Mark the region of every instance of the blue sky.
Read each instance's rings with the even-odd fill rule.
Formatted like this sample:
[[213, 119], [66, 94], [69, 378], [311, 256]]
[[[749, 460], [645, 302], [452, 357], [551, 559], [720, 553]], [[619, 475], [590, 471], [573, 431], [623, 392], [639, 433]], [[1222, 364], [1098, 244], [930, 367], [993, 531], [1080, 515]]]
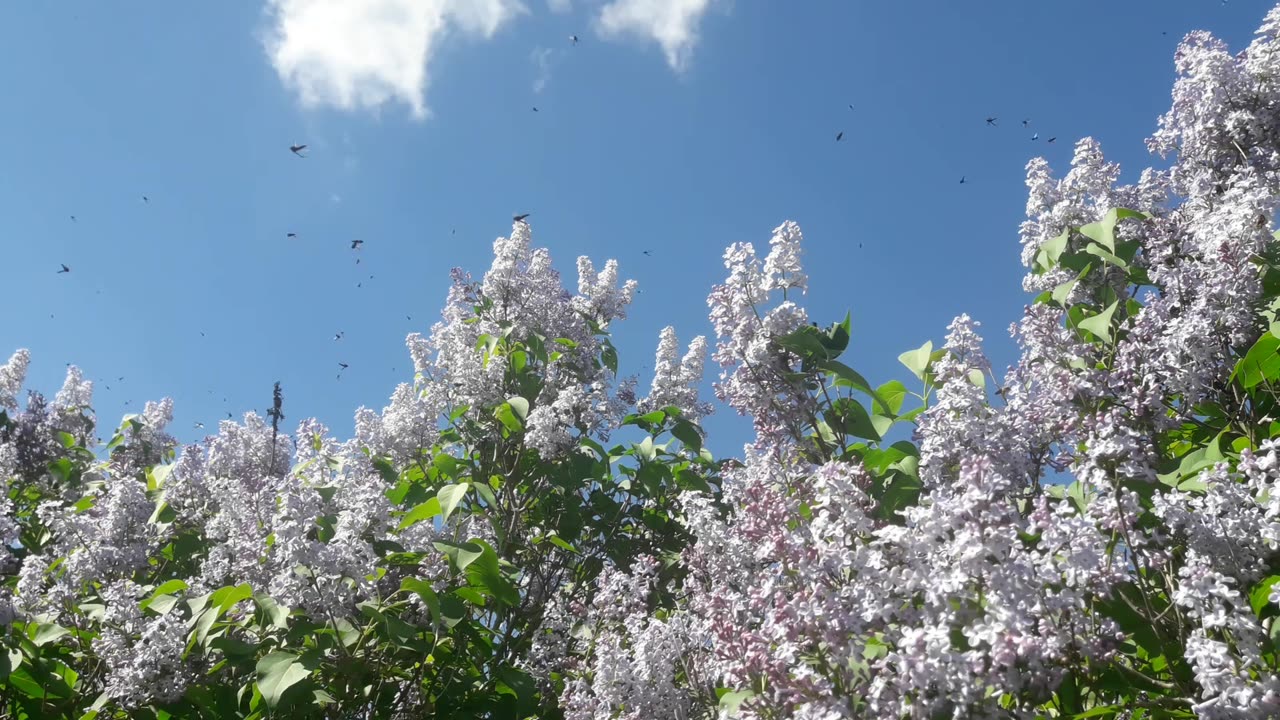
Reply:
[[[782, 219], [795, 219], [805, 230], [811, 318], [825, 322], [854, 314], [853, 362], [875, 381], [903, 376], [895, 357], [929, 338], [939, 343], [951, 318], [964, 311], [981, 321], [997, 368], [1013, 361], [1006, 330], [1024, 306], [1016, 237], [1025, 204], [1023, 165], [1039, 153], [1064, 173], [1074, 140], [1092, 134], [1130, 179], [1151, 162], [1142, 143], [1168, 105], [1176, 41], [1190, 29], [1207, 29], [1241, 49], [1271, 4], [1257, 1], [914, 2], [662, 0], [368, 0], [363, 16], [349, 0], [244, 0], [221, 3], [0, 3], [0, 82], [8, 100], [0, 121], [0, 220], [6, 302], [0, 321], [0, 355], [25, 346], [35, 355], [29, 385], [53, 394], [69, 361], [95, 379], [99, 418], [108, 426], [149, 399], [174, 397], [177, 435], [191, 441], [224, 417], [267, 406], [275, 379], [284, 385], [287, 424], [315, 415], [345, 438], [358, 405], [381, 408], [396, 383], [412, 377], [403, 337], [436, 321], [454, 265], [481, 273], [514, 212], [529, 212], [536, 243], [547, 246], [572, 283], [576, 256], [615, 257], [643, 291], [616, 335], [624, 366], [646, 385], [659, 329], [674, 323], [683, 341], [709, 330], [704, 297], [722, 275], [721, 250], [734, 240], [764, 244]], [[745, 426], [723, 410], [710, 423], [717, 452], [732, 452], [746, 436]], [[294, 142], [310, 145], [306, 160], [289, 154]], [[336, 2], [349, 17], [323, 13]]]

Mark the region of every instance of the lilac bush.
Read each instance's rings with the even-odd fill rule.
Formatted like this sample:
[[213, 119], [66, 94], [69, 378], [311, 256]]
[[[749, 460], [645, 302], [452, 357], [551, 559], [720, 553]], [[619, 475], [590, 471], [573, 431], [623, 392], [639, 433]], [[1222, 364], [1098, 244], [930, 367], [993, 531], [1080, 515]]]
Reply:
[[[636, 283], [620, 281], [613, 260], [599, 272], [583, 257], [577, 295], [565, 289], [546, 250], [532, 247], [528, 225], [516, 222], [510, 237], [496, 240], [494, 265], [479, 282], [457, 270], [442, 319], [427, 336], [408, 337], [415, 378], [396, 388], [386, 409], [356, 411], [354, 438], [342, 442], [315, 420], [302, 420], [291, 434], [280, 428], [281, 405], [267, 419], [250, 412], [197, 444], [181, 447], [165, 430], [174, 409], [167, 399], [127, 418], [105, 446], [96, 446], [91, 386], [74, 366], [52, 404], [33, 392], [23, 407], [17, 400], [30, 359], [22, 350], [0, 369], [0, 478], [5, 479], [5, 571], [0, 610], [7, 632], [0, 660], [0, 714], [6, 717], [530, 717], [555, 711], [560, 663], [539, 662], [556, 636], [559, 603], [587, 603], [602, 569], [677, 552], [688, 536], [671, 518], [680, 490], [717, 488], [718, 466], [702, 448], [696, 419], [711, 409], [697, 395], [704, 343], [698, 339], [685, 359], [662, 366], [638, 415], [634, 378], [620, 378], [607, 327], [624, 316]], [[625, 429], [631, 441], [606, 447], [610, 432]]]
[[[1275, 9], [1248, 50], [1234, 56], [1208, 34], [1192, 33], [1179, 47], [1173, 103], [1148, 145], [1174, 162], [1168, 170], [1144, 170], [1135, 186], [1117, 186], [1120, 171], [1090, 138], [1078, 142], [1070, 171], [1059, 181], [1040, 158], [1028, 164], [1028, 218], [1021, 229], [1027, 290], [1037, 295], [1011, 331], [1022, 353], [1000, 378], [983, 354], [977, 323], [961, 314], [936, 352], [930, 344], [900, 357], [922, 389], [891, 383], [874, 389], [838, 360], [841, 333], [811, 328], [795, 294], [805, 286], [795, 225], [778, 227], [763, 265], [748, 243], [726, 251], [727, 280], [708, 297], [722, 370], [717, 395], [755, 421], [756, 437], [740, 464], [726, 472], [722, 499], [693, 491], [681, 496], [682, 521], [694, 537], [664, 589], [638, 569], [618, 568], [649, 602], [620, 604], [622, 615], [588, 611], [580, 619], [579, 660], [563, 696], [566, 717], [919, 718], [1280, 718], [1280, 543], [1277, 388], [1280, 377], [1280, 243], [1271, 230], [1280, 191], [1280, 14]], [[885, 440], [893, 424], [914, 419], [913, 443]], [[621, 581], [602, 574], [599, 593]]]
[[[803, 234], [792, 221], [775, 228], [767, 251], [736, 242], [724, 252], [726, 278], [708, 296], [715, 342], [697, 336], [682, 355], [675, 327], [662, 329], [647, 395], [639, 398], [637, 378], [620, 378], [609, 327], [623, 319], [636, 290], [615, 264], [579, 259], [577, 293], [569, 291], [524, 222], [495, 242], [493, 266], [478, 280], [456, 269], [440, 323], [406, 340], [415, 371], [381, 410], [357, 409], [354, 436], [344, 442], [311, 418], [283, 430], [281, 410], [225, 421], [206, 441], [181, 448], [167, 430], [173, 403], [150, 403], [99, 445], [90, 384], [75, 367], [52, 402], [21, 390], [31, 358], [21, 350], [0, 368], [0, 568], [0, 715], [11, 717], [563, 718], [567, 720], [921, 718], [1280, 718], [1280, 241], [1271, 229], [1280, 199], [1280, 6], [1246, 51], [1233, 55], [1209, 34], [1192, 33], [1180, 44], [1172, 106], [1147, 144], [1172, 164], [1126, 185], [1092, 138], [1077, 143], [1071, 169], [1059, 180], [1041, 158], [1027, 165], [1028, 213], [1019, 233], [1030, 303], [1010, 330], [1020, 356], [1000, 373], [985, 355], [980, 323], [960, 314], [937, 349], [930, 343], [899, 356], [909, 379], [874, 385], [840, 359], [850, 342], [850, 320], [820, 327], [804, 309]], [[699, 395], [707, 353], [719, 368], [715, 397], [753, 422], [754, 438], [737, 460], [714, 460], [697, 423], [715, 407]]]

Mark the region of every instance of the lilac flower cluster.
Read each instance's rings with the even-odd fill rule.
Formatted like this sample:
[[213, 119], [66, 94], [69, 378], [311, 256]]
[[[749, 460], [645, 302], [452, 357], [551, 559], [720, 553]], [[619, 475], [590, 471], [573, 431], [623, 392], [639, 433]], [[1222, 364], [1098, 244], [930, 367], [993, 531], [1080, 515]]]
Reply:
[[[171, 400], [147, 403], [142, 414], [128, 417], [101, 457], [93, 455], [92, 385], [74, 366], [52, 404], [33, 393], [22, 410], [17, 399], [31, 358], [20, 350], [0, 370], [0, 490], [0, 538], [6, 546], [2, 567], [18, 579], [0, 600], [0, 620], [54, 624], [85, 633], [99, 662], [88, 689], [128, 709], [177, 700], [212, 663], [191, 649], [195, 617], [186, 617], [177, 599], [200, 602], [216, 590], [247, 585], [282, 609], [331, 627], [361, 622], [359, 604], [379, 601], [398, 590], [402, 581], [417, 580], [442, 593], [455, 571], [439, 543], [514, 541], [517, 535], [543, 536], [541, 529], [499, 524], [481, 511], [403, 522], [407, 508], [392, 501], [387, 468], [424, 471], [434, 456], [464, 457], [473, 443], [490, 442], [499, 429], [492, 411], [520, 390], [509, 382], [510, 354], [520, 352], [527, 364], [533, 342], [555, 349], [539, 372], [540, 385], [516, 442], [551, 460], [567, 453], [586, 435], [603, 439], [635, 405], [634, 380], [617, 381], [611, 368], [598, 361], [607, 344], [602, 330], [624, 315], [636, 289], [634, 281], [620, 282], [614, 260], [598, 272], [587, 258], [579, 259], [578, 295], [565, 290], [546, 250], [531, 247], [528, 225], [517, 222], [510, 237], [496, 240], [494, 264], [479, 283], [457, 270], [442, 320], [426, 338], [415, 333], [406, 340], [416, 370], [413, 382], [398, 385], [382, 412], [361, 408], [355, 413], [355, 437], [342, 443], [316, 420], [304, 420], [289, 434], [255, 413], [220, 423], [216, 433], [198, 444], [180, 448], [166, 429], [174, 414]], [[710, 410], [697, 397], [706, 343], [699, 337], [681, 362], [676, 360], [673, 333], [654, 382], [653, 403], [675, 404], [694, 418]], [[528, 600], [565, 593], [562, 574], [525, 573], [520, 581]], [[155, 573], [163, 570], [175, 600], [145, 609]], [[39, 487], [39, 505], [22, 514], [13, 506], [10, 488]], [[435, 610], [414, 594], [407, 614], [429, 627]], [[419, 559], [414, 565], [386, 567], [388, 548]], [[38, 544], [21, 547], [21, 523], [38, 523]], [[445, 428], [467, 424], [472, 437], [443, 441]], [[246, 624], [251, 615], [243, 601], [226, 612]], [[406, 685], [406, 699], [420, 691]]]
[[[1173, 431], [1197, 425], [1206, 402], [1238, 403], [1223, 391], [1239, 357], [1260, 336], [1265, 295], [1258, 262], [1280, 250], [1270, 228], [1280, 196], [1280, 11], [1277, 7], [1247, 51], [1234, 56], [1207, 34], [1192, 33], [1179, 48], [1173, 106], [1150, 141], [1151, 150], [1176, 157], [1170, 170], [1145, 170], [1134, 186], [1117, 186], [1120, 170], [1091, 138], [1078, 142], [1070, 173], [1056, 181], [1043, 159], [1028, 164], [1028, 218], [1021, 229], [1027, 290], [1044, 294], [1011, 329], [1022, 354], [998, 386], [972, 319], [962, 315], [952, 323], [943, 354], [927, 371], [934, 392], [918, 421], [920, 497], [890, 517], [880, 513], [872, 489], [886, 477], [848, 453], [816, 460], [806, 436], [823, 401], [786, 382], [789, 356], [772, 341], [808, 321], [788, 292], [804, 288], [796, 226], [781, 225], [763, 266], [749, 244], [735, 244], [724, 255], [729, 277], [709, 297], [722, 373], [717, 395], [755, 420], [757, 439], [725, 487], [726, 514], [706, 495], [687, 493], [683, 521], [696, 542], [682, 556], [677, 610], [630, 609], [624, 620], [588, 617], [594, 661], [579, 665], [564, 698], [583, 718], [621, 717], [662, 697], [713, 706], [716, 688], [735, 690], [736, 718], [1030, 718], [1062, 713], [1063, 689], [1080, 667], [1109, 667], [1132, 680], [1176, 662], [1189, 666], [1193, 680], [1149, 680], [1171, 688], [1170, 704], [1205, 718], [1280, 718], [1280, 678], [1275, 674], [1274, 621], [1250, 608], [1248, 590], [1280, 562], [1280, 469], [1273, 440], [1172, 481], [1162, 462]], [[1186, 650], [1153, 669], [1134, 665], [1135, 626], [1120, 623], [1133, 605], [1155, 635], [1173, 633]], [[667, 654], [643, 658], [632, 649], [658, 619], [685, 635], [660, 644]], [[1057, 255], [1094, 255], [1086, 270], [1045, 261], [1045, 247], [1057, 243]], [[1082, 334], [1076, 324], [1093, 315], [1114, 321]], [[1133, 304], [1123, 303], [1134, 283], [1155, 288]], [[1072, 486], [1046, 486], [1049, 472], [1074, 475]], [[673, 346], [658, 358], [671, 365]]]

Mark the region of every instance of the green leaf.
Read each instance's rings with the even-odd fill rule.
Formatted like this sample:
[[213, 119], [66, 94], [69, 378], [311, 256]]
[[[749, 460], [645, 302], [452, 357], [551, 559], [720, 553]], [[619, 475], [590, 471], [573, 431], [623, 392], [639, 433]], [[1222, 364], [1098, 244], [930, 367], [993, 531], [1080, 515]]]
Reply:
[[1080, 321], [1077, 325], [1078, 329], [1086, 330], [1110, 345], [1113, 339], [1111, 325], [1112, 319], [1119, 302], [1115, 301], [1109, 307], [1098, 314]]
[[932, 341], [928, 341], [917, 349], [905, 352], [899, 355], [899, 361], [918, 378], [923, 380], [926, 372], [930, 365], [933, 348]]
[[519, 432], [523, 427], [523, 423], [516, 415], [512, 406], [509, 402], [505, 402], [494, 409], [494, 415], [510, 432]]
[[880, 440], [882, 436], [865, 407], [860, 403], [850, 398], [837, 398], [824, 416], [831, 428], [839, 430], [846, 434], [873, 440]]
[[1059, 235], [1043, 243], [1037, 253], [1035, 263], [1044, 271], [1051, 269], [1058, 263], [1061, 256], [1068, 246], [1071, 235], [1070, 229], [1064, 231]]
[[438, 623], [443, 622], [440, 599], [438, 595], [427, 581], [412, 577], [402, 580], [401, 589], [418, 595], [428, 607], [434, 621]]
[[1110, 251], [1114, 252], [1115, 247], [1114, 228], [1114, 221], [1109, 225], [1101, 221], [1082, 226], [1077, 230], [1080, 234], [1100, 245]]
[[632, 424], [639, 424], [660, 425], [666, 420], [666, 413], [662, 410], [655, 410], [644, 415], [632, 416]]
[[485, 547], [475, 542], [457, 543], [450, 541], [441, 540], [433, 542], [433, 545], [451, 559], [460, 571], [464, 570], [483, 555]]
[[634, 445], [637, 454], [643, 459], [647, 461], [653, 461], [656, 456], [656, 451], [652, 436], [647, 436], [642, 442]]
[[675, 424], [671, 430], [672, 435], [678, 439], [687, 447], [696, 452], [702, 448], [702, 437], [697, 425], [682, 419]]
[[1080, 227], [1079, 232], [1086, 237], [1104, 247], [1112, 253], [1117, 253], [1117, 245], [1115, 237], [1115, 228], [1119, 220], [1129, 218], [1146, 218], [1150, 216], [1145, 213], [1119, 208], [1113, 208], [1107, 212], [1100, 221]]
[[111, 698], [110, 693], [104, 691], [97, 697], [84, 714], [80, 716], [79, 720], [92, 720], [97, 717], [98, 713], [108, 703]]
[[148, 489], [153, 490], [162, 487], [173, 469], [173, 465], [156, 465], [146, 471]]
[[1065, 712], [1077, 712], [1083, 709], [1080, 689], [1074, 672], [1068, 672], [1065, 676], [1057, 689], [1057, 697], [1060, 708]]
[[257, 607], [265, 616], [269, 624], [274, 627], [279, 629], [283, 629], [287, 627], [287, 623], [290, 612], [289, 608], [282, 606], [269, 596], [260, 593], [254, 595], [253, 599]]
[[39, 647], [56, 641], [70, 634], [70, 630], [66, 628], [53, 623], [35, 623], [28, 629], [28, 634], [33, 644]]
[[161, 594], [147, 599], [140, 603], [140, 608], [144, 610], [151, 610], [161, 615], [167, 614], [178, 602], [179, 598], [170, 594]]
[[1052, 299], [1060, 305], [1065, 306], [1068, 298], [1078, 282], [1086, 276], [1093, 265], [1087, 264], [1081, 272], [1074, 278], [1058, 285], [1051, 293]]
[[402, 518], [399, 524], [398, 529], [402, 531], [422, 521], [443, 513], [442, 503], [438, 497], [433, 497], [424, 502], [417, 505], [405, 514]]
[[547, 536], [547, 540], [554, 546], [575, 554], [580, 552], [557, 534], [553, 533]]
[[869, 396], [878, 404], [885, 404], [884, 399], [878, 396], [878, 390], [874, 390], [863, 376], [845, 364], [833, 359], [820, 363], [819, 367], [826, 372], [836, 377], [836, 386], [853, 388]]
[[264, 656], [256, 665], [257, 676], [257, 687], [269, 708], [274, 708], [279, 704], [282, 694], [290, 687], [310, 676], [310, 671], [304, 667], [298, 656], [288, 652], [276, 651]]
[[616, 375], [618, 364], [618, 356], [615, 348], [606, 342], [601, 351], [601, 359], [603, 363], [610, 371]]
[[240, 601], [251, 598], [253, 593], [251, 586], [247, 584], [242, 584], [235, 586], [223, 587], [213, 593], [209, 601], [210, 607], [215, 607], [224, 613]]
[[870, 417], [871, 424], [876, 434], [882, 439], [889, 431], [896, 422], [895, 418], [886, 416], [879, 414], [872, 414]]
[[1079, 713], [1070, 716], [1072, 720], [1084, 720], [1090, 718], [1110, 718], [1116, 716], [1120, 711], [1126, 708], [1123, 706], [1115, 705], [1095, 707], [1089, 710]]
[[210, 631], [214, 623], [218, 620], [220, 613], [217, 608], [210, 607], [205, 609], [194, 617], [192, 625], [193, 636], [197, 643], [203, 644], [207, 638]]
[[829, 360], [832, 356], [823, 340], [824, 336], [823, 332], [814, 326], [803, 326], [785, 335], [775, 339], [777, 345], [797, 355], [802, 361], [812, 363], [820, 363]]
[[225, 635], [210, 642], [210, 648], [221, 651], [223, 655], [241, 658], [247, 658], [256, 655], [259, 648], [259, 644], [245, 642], [229, 635]]
[[717, 691], [719, 698], [718, 707], [730, 718], [734, 717], [738, 712], [743, 702], [755, 696], [755, 692], [750, 690], [743, 690], [741, 691], [727, 691], [723, 692]]
[[489, 595], [512, 607], [518, 605], [520, 600], [518, 591], [502, 573], [496, 553], [491, 547], [479, 540], [473, 540], [470, 544], [482, 546], [483, 550], [479, 557], [469, 564], [465, 570], [468, 581], [471, 586], [484, 591]]
[[1245, 388], [1252, 388], [1266, 381], [1274, 380], [1280, 373], [1280, 338], [1268, 331], [1262, 335], [1238, 363], [1233, 374]]
[[441, 511], [443, 520], [447, 520], [452, 514], [463, 499], [472, 485], [469, 483], [459, 483], [442, 487], [437, 493], [437, 498]]
[[1251, 608], [1257, 617], [1262, 618], [1264, 609], [1270, 604], [1270, 596], [1273, 586], [1280, 582], [1280, 575], [1273, 575], [1264, 579], [1254, 586], [1249, 595]]
[[497, 670], [498, 677], [495, 688], [499, 695], [514, 696], [516, 703], [516, 716], [523, 718], [533, 716], [537, 709], [537, 685], [533, 678], [521, 670], [509, 667], [503, 667]]
[[900, 411], [909, 390], [899, 381], [892, 380], [875, 389], [878, 399], [875, 404], [877, 410], [881, 415], [896, 416]]
[[517, 417], [522, 421], [527, 419], [529, 411], [529, 401], [523, 397], [517, 396], [513, 396], [506, 401], [511, 407]]
[[1121, 268], [1128, 268], [1128, 263], [1122, 258], [1108, 250], [1096, 244], [1090, 244], [1084, 248], [1084, 252], [1100, 258], [1105, 262]]
[[160, 595], [171, 594], [179, 591], [188, 589], [188, 585], [185, 581], [178, 579], [172, 579], [156, 587], [151, 593], [151, 597], [155, 597]]

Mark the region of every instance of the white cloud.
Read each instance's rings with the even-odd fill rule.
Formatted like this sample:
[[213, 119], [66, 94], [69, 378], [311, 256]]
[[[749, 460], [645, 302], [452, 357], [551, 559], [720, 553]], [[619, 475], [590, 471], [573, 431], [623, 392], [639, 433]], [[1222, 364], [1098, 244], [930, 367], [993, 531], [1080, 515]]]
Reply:
[[535, 66], [537, 71], [532, 88], [534, 93], [540, 93], [544, 90], [550, 79], [551, 75], [552, 59], [554, 54], [554, 50], [550, 48], [536, 47], [531, 54], [531, 60]]
[[559, 13], [564, 13], [569, 12], [572, 8], [572, 0], [547, 0], [547, 5], [552, 12]]
[[669, 65], [678, 71], [687, 67], [692, 51], [697, 42], [700, 21], [715, 0], [611, 0], [601, 11], [597, 21], [598, 30], [605, 36], [632, 35], [655, 41], [662, 47]]
[[344, 109], [376, 109], [394, 100], [407, 104], [416, 118], [426, 116], [425, 92], [429, 81], [428, 66], [440, 38], [450, 29], [489, 38], [506, 22], [526, 11], [520, 0], [266, 0], [275, 23], [264, 44], [274, 68], [284, 84], [297, 92], [304, 106], [329, 105]]

